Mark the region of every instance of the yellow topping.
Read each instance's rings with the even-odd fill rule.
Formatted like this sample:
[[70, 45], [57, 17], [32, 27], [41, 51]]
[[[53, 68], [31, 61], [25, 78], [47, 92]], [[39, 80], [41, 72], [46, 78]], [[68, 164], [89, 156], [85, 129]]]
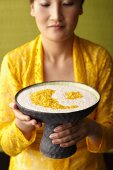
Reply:
[[32, 93], [30, 96], [30, 98], [33, 104], [49, 108], [56, 109], [69, 109], [79, 107], [77, 106], [64, 106], [60, 104], [59, 103], [57, 100], [57, 99], [52, 98], [52, 96], [55, 92], [55, 90], [49, 89], [44, 89], [46, 90], [42, 90]]
[[67, 99], [71, 99], [74, 100], [72, 99], [82, 98], [83, 97], [80, 92], [68, 92], [65, 94], [65, 98]]

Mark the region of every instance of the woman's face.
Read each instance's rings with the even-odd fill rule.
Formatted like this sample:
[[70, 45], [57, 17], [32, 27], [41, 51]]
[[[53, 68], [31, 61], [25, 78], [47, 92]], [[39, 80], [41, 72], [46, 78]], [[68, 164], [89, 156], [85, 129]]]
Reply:
[[56, 41], [62, 41], [68, 38], [72, 35], [77, 24], [78, 18], [79, 15], [82, 14], [82, 8], [81, 1], [83, 0], [34, 0], [34, 1], [31, 5], [31, 15], [35, 17], [36, 23], [38, 27], [39, 30], [44, 38], [45, 38]]

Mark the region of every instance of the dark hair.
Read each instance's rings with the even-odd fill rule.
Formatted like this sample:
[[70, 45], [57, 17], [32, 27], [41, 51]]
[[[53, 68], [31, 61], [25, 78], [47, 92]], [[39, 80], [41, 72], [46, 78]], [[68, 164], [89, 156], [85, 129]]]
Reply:
[[[34, 0], [29, 0], [31, 4], [32, 2], [33, 4]], [[82, 0], [82, 5], [84, 1], [85, 0]]]
[[33, 4], [34, 0], [29, 0], [31, 4], [32, 2]]
[[82, 5], [84, 1], [85, 0], [82, 0]]

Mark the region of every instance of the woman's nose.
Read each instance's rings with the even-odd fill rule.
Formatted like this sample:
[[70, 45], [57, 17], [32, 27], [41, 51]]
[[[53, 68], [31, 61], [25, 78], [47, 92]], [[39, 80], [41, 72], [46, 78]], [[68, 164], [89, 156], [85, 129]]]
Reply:
[[55, 5], [52, 7], [51, 14], [51, 19], [57, 21], [61, 21], [63, 18], [63, 14], [62, 7], [59, 5]]

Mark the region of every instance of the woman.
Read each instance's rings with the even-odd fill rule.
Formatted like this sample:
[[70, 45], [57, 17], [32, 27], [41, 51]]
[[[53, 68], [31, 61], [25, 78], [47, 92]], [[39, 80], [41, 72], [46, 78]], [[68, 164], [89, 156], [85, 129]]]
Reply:
[[[16, 170], [61, 170], [105, 170], [105, 168], [102, 153], [113, 147], [113, 62], [108, 52], [103, 48], [87, 40], [77, 37], [74, 33], [79, 17], [82, 13], [82, 8], [83, 0], [31, 0], [31, 15], [35, 18], [37, 26], [41, 34], [34, 40], [10, 52], [5, 56], [1, 66], [0, 103], [0, 141], [4, 152], [11, 156], [10, 165], [9, 170]], [[15, 103], [11, 103], [14, 99], [15, 94], [22, 88], [35, 83], [39, 83], [45, 81], [56, 81], [61, 80], [81, 82], [89, 85], [98, 90], [101, 95], [101, 100], [99, 106], [91, 115], [77, 124], [73, 124], [69, 123], [61, 125], [54, 129], [54, 133], [49, 136], [53, 144], [58, 144], [62, 147], [67, 147], [77, 143], [77, 152], [69, 158], [63, 159], [53, 159], [46, 157], [39, 152], [39, 145], [43, 130], [42, 124], [20, 112]]]

